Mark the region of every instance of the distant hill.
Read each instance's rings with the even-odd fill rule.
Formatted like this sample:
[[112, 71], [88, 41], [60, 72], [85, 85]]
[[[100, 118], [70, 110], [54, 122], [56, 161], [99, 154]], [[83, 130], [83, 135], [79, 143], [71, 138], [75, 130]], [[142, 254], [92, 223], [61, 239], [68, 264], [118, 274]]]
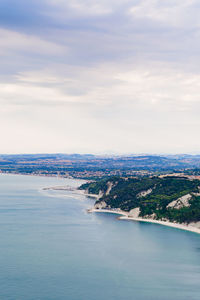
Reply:
[[148, 175], [151, 173], [162, 172], [166, 173], [171, 172], [179, 172], [179, 170], [193, 174], [194, 172], [190, 170], [195, 168], [195, 174], [200, 174], [200, 155], [170, 155], [166, 156], [158, 155], [140, 155], [118, 156], [100, 156], [89, 154], [56, 154], [30, 154], [8, 155], [0, 155], [0, 172], [30, 174], [47, 174], [52, 175], [71, 176], [77, 178], [99, 178], [116, 175], [123, 176], [125, 175], [132, 176], [136, 175], [136, 172], [140, 172], [140, 176]]

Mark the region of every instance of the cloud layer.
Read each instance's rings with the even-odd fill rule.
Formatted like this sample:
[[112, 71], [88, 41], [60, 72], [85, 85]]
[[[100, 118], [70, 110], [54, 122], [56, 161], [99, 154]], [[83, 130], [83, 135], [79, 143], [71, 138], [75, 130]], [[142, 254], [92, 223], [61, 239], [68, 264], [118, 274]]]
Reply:
[[200, 122], [198, 115], [200, 107], [200, 62], [199, 58], [200, 46], [199, 14], [200, 8], [198, 1], [180, 0], [167, 1], [147, 0], [136, 1], [114, 0], [100, 1], [90, 0], [55, 0], [31, 1], [2, 0], [0, 4], [0, 120], [0, 137], [2, 142], [1, 153], [36, 152], [88, 152], [92, 153], [185, 152], [199, 152], [200, 144], [198, 137]]

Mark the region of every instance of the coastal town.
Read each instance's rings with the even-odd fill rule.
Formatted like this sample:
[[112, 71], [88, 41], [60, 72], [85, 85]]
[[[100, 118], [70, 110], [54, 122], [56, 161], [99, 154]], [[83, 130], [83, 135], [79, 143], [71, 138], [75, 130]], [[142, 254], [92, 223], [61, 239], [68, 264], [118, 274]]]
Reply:
[[105, 156], [73, 154], [46, 154], [38, 155], [31, 154], [29, 155], [0, 155], [0, 172], [5, 173], [20, 174], [46, 176], [53, 177], [76, 178], [89, 180], [94, 179], [100, 179], [106, 177], [118, 176], [129, 177], [170, 176], [184, 176], [191, 179], [200, 179], [200, 156], [178, 156], [142, 155], [138, 156], [134, 155], [124, 156]]

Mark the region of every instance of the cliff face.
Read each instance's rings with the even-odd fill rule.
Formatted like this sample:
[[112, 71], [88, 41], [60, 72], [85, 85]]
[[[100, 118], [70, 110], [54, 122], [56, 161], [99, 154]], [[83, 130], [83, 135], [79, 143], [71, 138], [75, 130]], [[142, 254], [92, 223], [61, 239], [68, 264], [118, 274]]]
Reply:
[[166, 220], [175, 221], [181, 223], [200, 222], [200, 196], [199, 191], [200, 181], [196, 180], [190, 180], [183, 177], [147, 178], [137, 179], [139, 178], [128, 178], [114, 177], [109, 179], [90, 183], [87, 185], [88, 193], [94, 193], [99, 194], [99, 198], [95, 204], [95, 208], [99, 209], [106, 208], [110, 209], [115, 208], [119, 208], [130, 213], [128, 214], [135, 217], [139, 217], [151, 218], [159, 220]]
[[185, 207], [189, 207], [190, 205], [190, 200], [192, 199], [192, 195], [191, 194], [187, 194], [171, 202], [167, 205], [167, 208], [172, 208], [179, 209]]

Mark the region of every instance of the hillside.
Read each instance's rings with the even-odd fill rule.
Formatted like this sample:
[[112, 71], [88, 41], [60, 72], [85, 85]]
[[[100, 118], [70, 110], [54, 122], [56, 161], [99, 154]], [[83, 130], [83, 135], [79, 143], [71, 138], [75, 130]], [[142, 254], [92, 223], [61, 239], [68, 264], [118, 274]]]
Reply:
[[188, 223], [200, 221], [200, 180], [192, 180], [182, 177], [167, 177], [161, 178], [157, 177], [149, 178], [131, 178], [113, 177], [111, 178], [102, 180], [95, 182], [84, 184], [79, 188], [86, 190], [90, 194], [98, 194], [99, 198], [95, 204], [95, 208], [99, 209], [104, 208], [111, 209], [118, 208], [131, 214], [137, 216], [159, 220], [164, 220], [175, 221], [179, 223]]

